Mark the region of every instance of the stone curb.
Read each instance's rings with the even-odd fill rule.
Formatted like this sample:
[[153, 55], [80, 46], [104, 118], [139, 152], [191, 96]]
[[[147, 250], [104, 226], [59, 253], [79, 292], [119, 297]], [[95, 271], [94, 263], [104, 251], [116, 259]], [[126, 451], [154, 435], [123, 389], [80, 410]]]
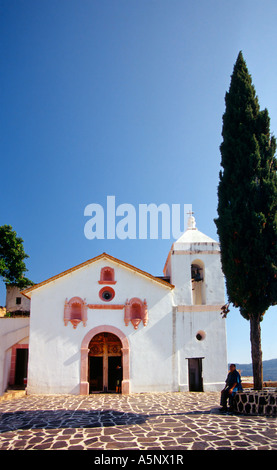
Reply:
[[234, 399], [234, 412], [252, 415], [256, 415], [277, 416], [277, 388], [266, 388], [260, 391], [252, 389], [246, 389], [241, 392], [236, 392]]

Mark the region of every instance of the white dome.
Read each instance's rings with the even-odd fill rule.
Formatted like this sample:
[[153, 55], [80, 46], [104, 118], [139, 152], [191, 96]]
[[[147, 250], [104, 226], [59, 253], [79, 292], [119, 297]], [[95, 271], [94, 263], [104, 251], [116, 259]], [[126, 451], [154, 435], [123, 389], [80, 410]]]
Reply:
[[[198, 230], [196, 226], [195, 218], [191, 215], [188, 219], [188, 226], [187, 230], [183, 233], [179, 239], [174, 242], [173, 250], [204, 250], [202, 249], [208, 250], [219, 251], [219, 243], [215, 240], [206, 235]], [[200, 245], [206, 245], [204, 246]]]

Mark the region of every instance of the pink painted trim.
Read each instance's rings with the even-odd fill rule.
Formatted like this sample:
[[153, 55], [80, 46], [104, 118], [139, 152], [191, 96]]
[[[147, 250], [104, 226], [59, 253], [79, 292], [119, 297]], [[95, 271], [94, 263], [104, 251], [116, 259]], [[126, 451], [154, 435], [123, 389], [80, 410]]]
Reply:
[[28, 349], [29, 345], [27, 344], [15, 344], [12, 348], [11, 358], [11, 362], [9, 378], [9, 385], [14, 385], [15, 381], [16, 363], [16, 353], [17, 349]]
[[221, 311], [222, 307], [222, 305], [181, 305], [177, 306], [177, 311], [180, 312], [206, 312]]
[[122, 394], [130, 394], [130, 351], [129, 342], [127, 338], [123, 332], [117, 328], [113, 326], [109, 325], [100, 325], [90, 330], [85, 336], [82, 341], [81, 348], [81, 363], [80, 386], [80, 395], [89, 395], [88, 370], [88, 360], [89, 344], [92, 338], [96, 335], [103, 332], [111, 333], [117, 336], [121, 340], [122, 346], [122, 365], [123, 371], [122, 390]]
[[97, 282], [100, 284], [110, 285], [114, 285], [118, 282], [116, 281], [101, 281], [101, 280]]
[[108, 304], [110, 305], [104, 304], [87, 304], [87, 307], [91, 309], [112, 309], [110, 310], [117, 309], [123, 309], [125, 308], [125, 304]]

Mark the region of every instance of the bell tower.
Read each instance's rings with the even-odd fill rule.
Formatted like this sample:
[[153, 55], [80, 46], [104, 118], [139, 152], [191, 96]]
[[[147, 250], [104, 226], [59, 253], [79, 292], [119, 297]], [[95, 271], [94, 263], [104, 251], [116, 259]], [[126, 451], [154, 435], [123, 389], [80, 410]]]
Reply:
[[164, 275], [170, 278], [170, 282], [174, 285], [175, 305], [216, 305], [225, 303], [224, 296], [224, 279], [221, 267], [219, 243], [201, 232], [196, 227], [196, 223], [192, 212], [189, 215], [187, 229], [178, 240], [174, 242], [169, 253], [164, 269]]
[[221, 269], [220, 248], [219, 243], [198, 230], [192, 212], [189, 216], [187, 229], [178, 240], [173, 243], [164, 268], [164, 276], [170, 279], [171, 284], [175, 286], [173, 294], [172, 324], [176, 347], [175, 352], [175, 381], [180, 391], [198, 391], [219, 390], [223, 388], [227, 370], [226, 324], [221, 314], [222, 307], [225, 303], [224, 277]]

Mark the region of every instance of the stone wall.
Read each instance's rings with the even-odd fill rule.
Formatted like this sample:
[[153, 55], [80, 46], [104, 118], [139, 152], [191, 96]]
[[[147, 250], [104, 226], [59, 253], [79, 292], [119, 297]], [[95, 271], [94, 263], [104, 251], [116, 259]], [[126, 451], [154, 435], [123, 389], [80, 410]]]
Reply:
[[260, 391], [251, 389], [247, 389], [242, 392], [237, 392], [234, 397], [234, 411], [244, 414], [259, 415], [264, 415], [277, 416], [277, 388], [266, 388]]

